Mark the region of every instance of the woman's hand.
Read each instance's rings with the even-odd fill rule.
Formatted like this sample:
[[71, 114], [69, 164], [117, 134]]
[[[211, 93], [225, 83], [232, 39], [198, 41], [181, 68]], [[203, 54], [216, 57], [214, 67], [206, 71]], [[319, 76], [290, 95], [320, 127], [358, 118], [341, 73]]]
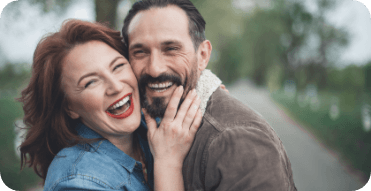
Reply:
[[220, 87], [221, 89], [228, 93], [229, 93], [229, 90], [226, 88], [224, 84], [221, 84]]
[[197, 95], [195, 90], [191, 90], [188, 94], [177, 112], [179, 102], [183, 93], [183, 87], [179, 86], [174, 92], [169, 102], [163, 118], [159, 127], [158, 128], [155, 120], [148, 115], [143, 108], [143, 111], [148, 128], [148, 134], [147, 134], [152, 154], [156, 165], [164, 166], [172, 168], [181, 169], [182, 167], [185, 156], [187, 155], [192, 144], [196, 133], [201, 123], [202, 115], [199, 106], [201, 101]]

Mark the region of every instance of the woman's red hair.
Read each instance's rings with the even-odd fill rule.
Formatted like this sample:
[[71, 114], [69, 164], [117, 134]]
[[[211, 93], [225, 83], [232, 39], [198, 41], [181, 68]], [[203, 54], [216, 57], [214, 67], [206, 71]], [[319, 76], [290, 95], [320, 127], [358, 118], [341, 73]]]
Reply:
[[22, 92], [21, 97], [17, 100], [23, 103], [24, 117], [24, 122], [28, 130], [25, 140], [20, 146], [21, 156], [21, 169], [26, 165], [33, 168], [38, 176], [45, 180], [48, 168], [54, 157], [61, 149], [75, 145], [79, 143], [87, 143], [89, 141], [78, 136], [75, 130], [76, 120], [71, 119], [67, 113], [68, 100], [61, 86], [61, 75], [63, 60], [76, 45], [85, 43], [93, 40], [97, 40], [105, 43], [127, 58], [125, 46], [121, 40], [120, 32], [111, 29], [101, 24], [78, 20], [67, 20], [62, 25], [59, 32], [53, 33], [43, 38], [38, 44], [34, 53], [32, 69], [32, 75], [29, 84]]

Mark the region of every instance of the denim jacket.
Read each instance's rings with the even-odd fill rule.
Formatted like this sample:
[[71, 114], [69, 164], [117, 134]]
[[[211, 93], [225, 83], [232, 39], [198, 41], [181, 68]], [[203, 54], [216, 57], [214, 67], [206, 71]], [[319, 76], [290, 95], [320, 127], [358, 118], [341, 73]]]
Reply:
[[[120, 150], [106, 139], [95, 142], [91, 144], [77, 145], [62, 149], [54, 158], [49, 167], [44, 187], [44, 191], [59, 190], [125, 190], [129, 191], [134, 190], [153, 190], [153, 160], [147, 140], [145, 127], [141, 125], [134, 133], [138, 136], [141, 147], [145, 155], [148, 178], [148, 182], [145, 181], [142, 169], [142, 164]], [[98, 134], [83, 124], [79, 124], [77, 127], [78, 134], [85, 138], [103, 138]]]

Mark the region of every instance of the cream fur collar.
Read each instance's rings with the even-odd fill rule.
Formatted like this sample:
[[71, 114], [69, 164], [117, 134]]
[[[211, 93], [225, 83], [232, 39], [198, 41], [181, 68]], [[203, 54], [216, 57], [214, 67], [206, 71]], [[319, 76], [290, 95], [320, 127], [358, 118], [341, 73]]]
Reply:
[[198, 80], [196, 87], [196, 91], [201, 100], [200, 108], [202, 113], [202, 115], [204, 115], [207, 105], [207, 103], [210, 97], [214, 92], [221, 84], [222, 83], [220, 79], [208, 69], [204, 69], [206, 70], [203, 70]]

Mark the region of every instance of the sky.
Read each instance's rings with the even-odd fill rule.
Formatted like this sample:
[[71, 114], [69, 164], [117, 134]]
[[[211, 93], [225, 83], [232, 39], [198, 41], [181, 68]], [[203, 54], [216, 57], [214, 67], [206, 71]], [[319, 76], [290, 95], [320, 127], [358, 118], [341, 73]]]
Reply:
[[[43, 14], [37, 9], [28, 4], [27, 1], [19, 0], [22, 6], [21, 10], [29, 10], [16, 14], [20, 19], [14, 19], [14, 14], [7, 6], [2, 12], [0, 20], [0, 53], [0, 65], [5, 59], [15, 63], [23, 63], [21, 62], [31, 63], [33, 52], [38, 42], [44, 34], [57, 31], [63, 21], [68, 18], [76, 18], [90, 21], [94, 21], [95, 16], [93, 0], [83, 0], [75, 1], [76, 3], [70, 6], [66, 13], [59, 15], [52, 13]], [[351, 35], [350, 45], [342, 52], [337, 66], [342, 67], [349, 64], [355, 64], [362, 65], [371, 60], [371, 19], [370, 12], [363, 3], [351, 0], [344, 0], [336, 9], [329, 13], [327, 17], [330, 22], [339, 27], [345, 27]], [[240, 7], [253, 5], [253, 0], [234, 0]], [[312, 0], [306, 0], [306, 6], [309, 11], [317, 11]], [[12, 0], [1, 0], [0, 9], [4, 7], [4, 3]], [[364, 0], [370, 4], [370, 0]]]
[[[356, 64], [362, 64], [366, 62], [371, 61], [371, 18], [370, 13], [366, 6], [360, 2], [349, 0], [345, 0], [340, 4], [338, 8], [334, 10], [327, 16], [329, 21], [338, 27], [343, 27], [347, 29], [351, 36], [349, 47], [345, 49], [344, 53], [342, 56], [340, 65], [344, 65], [348, 63], [354, 62]], [[371, 0], [367, 0], [369, 5], [371, 5]]]
[[21, 4], [20, 10], [27, 10], [16, 15], [21, 19], [14, 19], [15, 15], [10, 14], [11, 10], [5, 8], [2, 13], [0, 20], [0, 50], [10, 62], [19, 63], [26, 62], [31, 63], [33, 53], [39, 40], [47, 33], [56, 32], [64, 20], [70, 18], [74, 18], [91, 21], [95, 20], [94, 6], [93, 1], [87, 0], [80, 0], [73, 4], [63, 15], [58, 15], [53, 12], [47, 13], [43, 13], [38, 9], [29, 7], [35, 7], [28, 4], [28, 1], [20, 0]]

